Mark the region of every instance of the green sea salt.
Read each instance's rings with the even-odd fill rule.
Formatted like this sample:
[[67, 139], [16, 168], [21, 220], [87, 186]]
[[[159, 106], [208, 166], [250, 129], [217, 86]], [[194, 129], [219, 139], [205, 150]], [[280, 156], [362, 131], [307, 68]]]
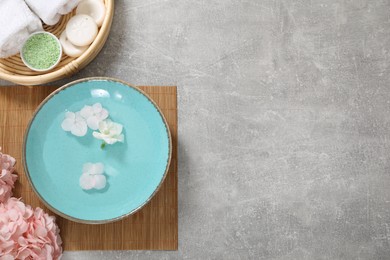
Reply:
[[25, 61], [30, 67], [40, 70], [44, 70], [49, 68], [53, 66], [58, 60], [61, 53], [60, 47], [58, 41], [49, 34], [43, 33], [39, 33], [33, 35], [27, 40], [22, 49], [22, 54]]

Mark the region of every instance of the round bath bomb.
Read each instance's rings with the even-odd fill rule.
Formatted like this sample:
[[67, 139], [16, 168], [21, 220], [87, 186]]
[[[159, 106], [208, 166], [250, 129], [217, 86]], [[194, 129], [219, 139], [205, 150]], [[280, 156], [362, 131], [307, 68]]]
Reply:
[[83, 0], [78, 6], [76, 10], [76, 14], [85, 14], [91, 16], [99, 27], [102, 25], [105, 15], [105, 7], [104, 3], [100, 0]]
[[62, 46], [62, 48], [65, 54], [71, 57], [78, 57], [82, 55], [88, 47], [89, 46], [78, 46], [74, 45], [67, 39], [66, 35], [66, 31], [63, 31], [63, 32], [60, 37], [60, 42]]
[[82, 14], [78, 14], [80, 15], [76, 15], [69, 20], [66, 27], [66, 36], [69, 41], [73, 44], [77, 46], [86, 46], [92, 43], [98, 33], [98, 29], [97, 25], [92, 17], [88, 15]]

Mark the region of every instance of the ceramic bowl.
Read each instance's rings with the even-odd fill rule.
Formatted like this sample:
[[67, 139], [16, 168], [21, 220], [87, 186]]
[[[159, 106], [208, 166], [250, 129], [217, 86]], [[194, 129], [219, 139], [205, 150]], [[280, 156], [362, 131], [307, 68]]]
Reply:
[[[25, 171], [34, 191], [49, 208], [61, 216], [77, 222], [92, 224], [105, 223], [115, 221], [134, 213], [150, 201], [161, 185], [167, 173], [171, 157], [171, 138], [167, 122], [157, 105], [143, 92], [137, 88], [119, 80], [107, 78], [88, 78], [72, 82], [60, 88], [47, 97], [36, 110], [26, 130], [23, 155]], [[79, 111], [86, 105], [92, 105], [100, 102], [104, 108], [108, 110], [110, 119], [123, 125], [124, 143], [120, 142], [101, 148], [102, 141], [93, 137], [91, 128], [84, 137], [78, 137], [62, 129], [61, 125], [67, 111]], [[107, 184], [104, 189], [83, 190], [79, 184], [79, 179], [82, 173], [83, 165], [88, 162], [94, 163], [102, 162], [104, 166]]]

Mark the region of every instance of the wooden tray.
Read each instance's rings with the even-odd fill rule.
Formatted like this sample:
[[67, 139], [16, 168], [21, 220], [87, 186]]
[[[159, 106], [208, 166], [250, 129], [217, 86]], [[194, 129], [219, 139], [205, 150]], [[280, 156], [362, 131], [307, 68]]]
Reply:
[[[102, 225], [88, 225], [75, 223], [57, 216], [57, 222], [61, 230], [64, 250], [178, 250], [178, 214], [177, 191], [177, 104], [176, 87], [154, 87], [141, 87], [157, 104], [161, 109], [168, 122], [172, 134], [173, 150], [171, 164], [168, 174], [160, 190], [145, 207], [133, 215], [120, 221]], [[56, 87], [34, 87], [17, 86], [13, 87], [0, 87], [0, 146], [2, 146], [2, 152], [12, 155], [17, 161], [16, 169], [19, 177], [14, 193], [14, 197], [21, 197], [25, 203], [43, 208], [47, 212], [51, 212], [39, 200], [32, 190], [24, 172], [22, 160], [22, 152], [23, 138], [26, 127], [35, 109], [44, 98], [53, 91]]]

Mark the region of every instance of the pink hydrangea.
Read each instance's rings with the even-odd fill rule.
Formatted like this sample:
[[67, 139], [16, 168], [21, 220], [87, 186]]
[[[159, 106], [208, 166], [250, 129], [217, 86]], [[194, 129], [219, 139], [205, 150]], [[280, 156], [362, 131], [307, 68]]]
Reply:
[[4, 202], [9, 198], [12, 196], [12, 189], [17, 178], [17, 175], [13, 174], [15, 162], [15, 159], [9, 155], [3, 154], [0, 151], [0, 202]]
[[18, 199], [12, 197], [4, 203], [0, 203], [0, 259], [39, 259], [44, 260], [59, 259], [62, 253], [61, 243], [62, 243], [59, 233], [59, 229], [55, 222], [55, 218], [45, 213], [39, 207], [34, 210], [28, 205], [26, 205]]

